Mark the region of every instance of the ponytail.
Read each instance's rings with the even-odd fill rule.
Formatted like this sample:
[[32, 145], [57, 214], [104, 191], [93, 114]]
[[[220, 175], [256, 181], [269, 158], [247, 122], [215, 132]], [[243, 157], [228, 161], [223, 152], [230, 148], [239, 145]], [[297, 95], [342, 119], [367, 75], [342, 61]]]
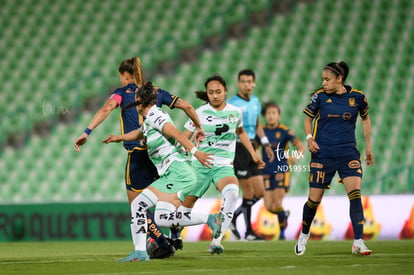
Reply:
[[138, 57], [133, 57], [133, 75], [135, 82], [138, 87], [142, 87], [144, 84], [145, 83], [143, 73], [141, 61]]

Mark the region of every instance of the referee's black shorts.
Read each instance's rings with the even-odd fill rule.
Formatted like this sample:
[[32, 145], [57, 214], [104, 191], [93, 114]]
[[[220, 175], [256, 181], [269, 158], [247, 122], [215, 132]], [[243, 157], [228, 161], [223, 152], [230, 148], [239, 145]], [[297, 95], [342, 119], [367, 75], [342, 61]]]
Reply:
[[234, 163], [234, 168], [236, 176], [239, 179], [247, 179], [254, 176], [261, 175], [262, 175], [262, 170], [258, 168], [257, 164], [253, 162], [253, 160], [249, 152], [248, 151], [241, 142], [236, 142], [236, 147]]

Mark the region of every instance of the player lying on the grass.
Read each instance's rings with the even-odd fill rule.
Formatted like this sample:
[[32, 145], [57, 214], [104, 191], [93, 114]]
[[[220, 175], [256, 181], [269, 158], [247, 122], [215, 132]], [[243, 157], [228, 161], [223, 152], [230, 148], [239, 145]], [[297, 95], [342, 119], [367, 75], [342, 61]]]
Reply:
[[[243, 126], [243, 118], [242, 111], [237, 107], [226, 102], [227, 89], [225, 79], [218, 75], [214, 75], [206, 79], [204, 84], [206, 91], [202, 91], [196, 92], [198, 98], [203, 100], [207, 103], [196, 110], [205, 133], [205, 139], [199, 143], [199, 150], [208, 153], [212, 153], [212, 168], [207, 168], [195, 159], [192, 163], [197, 175], [197, 183], [184, 201], [183, 207], [189, 217], [195, 203], [198, 198], [202, 197], [209, 188], [211, 183], [215, 185], [216, 189], [220, 191], [223, 199], [221, 213], [224, 218], [220, 236], [214, 238], [208, 248], [208, 252], [218, 254], [222, 253], [224, 249], [221, 243], [227, 228], [231, 222], [238, 198], [239, 191], [238, 182], [234, 171], [233, 162], [235, 155], [236, 141], [238, 137], [250, 154], [253, 160], [260, 168], [264, 168], [265, 164], [256, 153]], [[184, 133], [189, 138], [193, 135], [196, 129], [194, 123], [188, 121], [185, 125], [186, 129]]]
[[198, 150], [188, 138], [176, 128], [169, 115], [156, 106], [156, 93], [151, 82], [148, 82], [138, 90], [136, 99], [139, 103], [137, 107], [139, 114], [145, 118], [141, 128], [124, 135], [111, 135], [104, 139], [104, 143], [136, 140], [145, 138], [149, 156], [156, 167], [160, 177], [144, 190], [132, 203], [131, 231], [133, 232], [133, 238], [135, 249], [131, 254], [120, 260], [121, 262], [140, 261], [150, 261], [146, 250], [147, 228], [147, 210], [155, 205], [155, 222], [160, 226], [169, 227], [178, 225], [185, 226], [207, 223], [213, 231], [213, 236], [219, 236], [221, 225], [221, 214], [192, 213], [191, 219], [183, 217], [180, 206], [186, 196], [192, 189], [196, 181], [196, 175], [185, 153], [178, 147], [181, 145], [196, 158], [203, 166], [212, 167], [211, 154]]

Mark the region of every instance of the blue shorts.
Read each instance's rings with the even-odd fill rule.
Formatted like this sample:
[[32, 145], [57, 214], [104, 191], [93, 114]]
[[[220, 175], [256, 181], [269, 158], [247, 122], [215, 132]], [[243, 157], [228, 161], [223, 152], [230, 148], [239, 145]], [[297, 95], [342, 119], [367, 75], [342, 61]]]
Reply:
[[341, 180], [347, 177], [353, 176], [362, 177], [363, 172], [360, 159], [360, 155], [361, 154], [357, 153], [349, 156], [335, 157], [313, 157], [310, 162], [309, 187], [329, 189], [331, 181], [337, 170]]
[[266, 192], [267, 191], [271, 191], [277, 188], [281, 188], [285, 189], [286, 192], [288, 192], [290, 188], [290, 172], [279, 172], [281, 173], [277, 173], [270, 175], [263, 174], [264, 184]]
[[126, 189], [132, 191], [137, 192], [141, 191], [147, 187], [159, 177], [158, 173], [156, 168], [150, 159], [148, 155], [147, 150], [135, 150], [128, 153], [128, 157], [125, 170], [125, 179]]

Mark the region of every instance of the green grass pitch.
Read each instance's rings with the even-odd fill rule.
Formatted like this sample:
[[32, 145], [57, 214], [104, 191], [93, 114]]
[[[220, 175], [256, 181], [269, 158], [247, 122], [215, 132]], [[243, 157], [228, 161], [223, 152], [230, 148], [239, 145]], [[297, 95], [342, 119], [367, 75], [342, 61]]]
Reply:
[[109, 274], [234, 274], [376, 274], [414, 274], [414, 240], [399, 240], [395, 241], [367, 241], [367, 246], [374, 251], [370, 256], [356, 256], [351, 254], [352, 241], [309, 241], [306, 254], [300, 257], [294, 254], [294, 241], [249, 242], [245, 241], [233, 242], [223, 242], [225, 249], [224, 253], [220, 255], [211, 255], [206, 252], [209, 242], [188, 242], [184, 244], [184, 250], [178, 251], [172, 258], [141, 263], [117, 263], [116, 260], [129, 254], [132, 248], [132, 242], [24, 242], [0, 243], [0, 274]]

